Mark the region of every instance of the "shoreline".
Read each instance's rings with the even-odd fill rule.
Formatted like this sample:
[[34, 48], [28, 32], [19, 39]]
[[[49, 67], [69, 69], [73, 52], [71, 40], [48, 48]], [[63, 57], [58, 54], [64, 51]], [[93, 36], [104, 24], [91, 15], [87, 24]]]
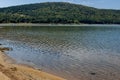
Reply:
[[0, 23], [0, 27], [11, 26], [120, 26], [120, 24], [52, 24], [46, 23], [48, 24], [40, 23]]
[[8, 56], [2, 52], [0, 50], [0, 76], [1, 80], [67, 80], [62, 78], [61, 78], [57, 76], [50, 74], [47, 73], [33, 68], [31, 67], [25, 66], [27, 65], [15, 64], [11, 61], [13, 60], [10, 60]]

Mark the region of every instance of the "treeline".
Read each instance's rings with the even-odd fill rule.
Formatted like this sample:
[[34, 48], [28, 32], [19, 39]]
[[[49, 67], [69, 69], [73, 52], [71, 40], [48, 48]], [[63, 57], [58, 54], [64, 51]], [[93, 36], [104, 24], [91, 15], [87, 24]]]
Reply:
[[46, 2], [48, 3], [43, 3], [33, 4], [17, 6], [10, 7], [4, 8], [0, 8], [0, 23], [61, 23], [65, 24], [70, 23], [77, 23], [94, 24], [120, 24], [120, 10], [112, 10], [102, 9], [98, 9], [90, 7], [74, 4], [59, 2]]

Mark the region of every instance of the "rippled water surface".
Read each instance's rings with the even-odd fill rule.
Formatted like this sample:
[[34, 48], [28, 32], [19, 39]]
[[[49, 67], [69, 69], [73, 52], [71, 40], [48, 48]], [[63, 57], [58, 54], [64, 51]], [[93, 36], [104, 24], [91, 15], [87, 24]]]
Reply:
[[49, 73], [63, 77], [69, 80], [116, 80], [120, 80], [120, 26], [103, 26], [99, 27], [95, 26], [93, 27], [83, 26], [74, 26], [76, 27], [68, 26], [64, 26], [58, 27], [52, 26], [47, 27], [43, 26], [45, 27], [6, 27], [0, 28], [0, 43], [4, 46], [13, 48], [13, 50], [5, 53], [7, 54], [14, 59], [19, 63], [27, 64], [33, 66]]

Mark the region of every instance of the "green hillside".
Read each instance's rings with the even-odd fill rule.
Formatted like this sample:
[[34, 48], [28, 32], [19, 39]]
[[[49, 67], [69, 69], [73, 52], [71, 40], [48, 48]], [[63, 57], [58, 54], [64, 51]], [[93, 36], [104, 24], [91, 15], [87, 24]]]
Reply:
[[94, 24], [120, 24], [120, 10], [114, 10], [102, 9], [98, 9], [81, 5], [74, 4], [62, 2], [48, 2], [44, 3], [30, 4], [26, 5], [16, 6], [4, 8], [0, 8], [0, 23], [64, 23], [62, 24], [71, 23], [77, 23]]

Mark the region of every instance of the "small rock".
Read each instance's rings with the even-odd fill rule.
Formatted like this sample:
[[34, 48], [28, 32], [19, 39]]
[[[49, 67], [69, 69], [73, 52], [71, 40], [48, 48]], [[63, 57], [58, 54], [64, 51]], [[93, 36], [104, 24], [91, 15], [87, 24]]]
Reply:
[[12, 50], [12, 48], [4, 47], [0, 47], [0, 51], [5, 52], [3, 51], [8, 51]]
[[15, 67], [9, 68], [13, 71], [17, 71], [17, 68]]
[[93, 72], [89, 73], [92, 75], [96, 75], [97, 74]]

